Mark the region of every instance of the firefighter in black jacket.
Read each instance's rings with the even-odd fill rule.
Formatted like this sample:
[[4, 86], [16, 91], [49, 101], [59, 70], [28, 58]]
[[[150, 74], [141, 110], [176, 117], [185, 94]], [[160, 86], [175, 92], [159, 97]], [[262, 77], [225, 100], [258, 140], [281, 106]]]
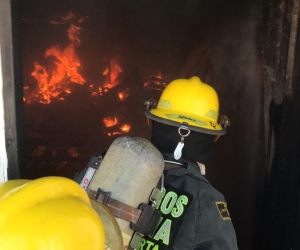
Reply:
[[171, 82], [162, 93], [156, 108], [152, 109], [149, 104], [145, 115], [152, 120], [152, 130], [151, 141], [165, 156], [165, 184], [164, 195], [158, 207], [162, 213], [162, 218], [153, 237], [144, 237], [141, 242], [139, 250], [234, 250], [238, 249], [235, 232], [224, 196], [213, 188], [202, 174], [211, 156], [213, 143], [219, 136], [225, 134], [225, 128], [228, 123], [228, 118], [220, 121], [218, 96], [215, 90], [210, 86], [204, 83], [196, 76], [189, 79], [178, 79]]

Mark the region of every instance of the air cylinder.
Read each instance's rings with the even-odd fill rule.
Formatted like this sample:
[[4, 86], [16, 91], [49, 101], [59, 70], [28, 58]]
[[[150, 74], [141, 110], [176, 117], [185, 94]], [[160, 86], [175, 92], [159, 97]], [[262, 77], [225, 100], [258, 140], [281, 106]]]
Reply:
[[[99, 188], [106, 192], [111, 192], [111, 198], [115, 199], [128, 205], [137, 208], [142, 203], [148, 203], [151, 192], [157, 185], [163, 173], [164, 165], [164, 160], [162, 155], [154, 145], [148, 140], [138, 137], [123, 136], [116, 139], [109, 148], [99, 168], [91, 182], [89, 188], [95, 191]], [[122, 232], [125, 249], [128, 246], [134, 231], [130, 228], [130, 222], [128, 222], [119, 218], [116, 218]]]

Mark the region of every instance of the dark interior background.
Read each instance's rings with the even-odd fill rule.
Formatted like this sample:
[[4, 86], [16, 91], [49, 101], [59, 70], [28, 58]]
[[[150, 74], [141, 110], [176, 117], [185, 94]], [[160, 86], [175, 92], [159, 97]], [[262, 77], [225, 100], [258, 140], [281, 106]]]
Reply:
[[[162, 89], [147, 89], [142, 85], [154, 75], [163, 74], [163, 84], [180, 77], [199, 76], [218, 91], [220, 102], [220, 113], [228, 115], [233, 122], [227, 133], [215, 145], [213, 161], [207, 167], [207, 179], [225, 195], [236, 232], [240, 249], [300, 249], [297, 238], [299, 215], [298, 205], [299, 187], [299, 157], [297, 152], [299, 139], [299, 88], [296, 84], [299, 80], [299, 38], [296, 44], [291, 43], [293, 36], [299, 34], [297, 25], [299, 14], [297, 2], [292, 0], [256, 1], [237, 1], [233, 0], [211, 1], [117, 1], [87, 1], [71, 0], [59, 1], [23, 0], [13, 7], [19, 15], [15, 15], [15, 38], [19, 35], [21, 39], [20, 47], [22, 54], [23, 86], [35, 87], [36, 83], [31, 74], [34, 62], [49, 63], [44, 57], [45, 50], [55, 44], [68, 44], [66, 33], [68, 26], [49, 24], [49, 20], [71, 11], [80, 16], [89, 16], [81, 25], [81, 45], [76, 49], [81, 62], [81, 73], [88, 80], [86, 85], [71, 84], [73, 93], [63, 101], [54, 100], [48, 105], [37, 104], [24, 104], [25, 115], [26, 161], [27, 177], [32, 178], [48, 175], [59, 175], [72, 177], [76, 171], [86, 166], [90, 157], [98, 154], [115, 139], [103, 125], [102, 118], [114, 114], [121, 120], [132, 124], [131, 135], [149, 138], [150, 129], [144, 116], [144, 99], [148, 97], [159, 98]], [[103, 58], [118, 57], [124, 70], [119, 77], [121, 84], [101, 96], [91, 97], [88, 83], [99, 84], [104, 80], [99, 73], [106, 66]], [[125, 103], [116, 101], [118, 91], [130, 88], [130, 96]], [[10, 178], [24, 178], [26, 174], [10, 174]], [[69, 148], [76, 148], [77, 156], [69, 152]], [[22, 167], [11, 165], [12, 169]]]

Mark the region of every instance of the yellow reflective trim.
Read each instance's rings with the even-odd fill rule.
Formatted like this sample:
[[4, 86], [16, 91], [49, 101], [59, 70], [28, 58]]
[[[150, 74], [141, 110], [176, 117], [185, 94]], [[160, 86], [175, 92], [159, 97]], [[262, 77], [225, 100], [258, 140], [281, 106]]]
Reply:
[[176, 119], [183, 120], [188, 122], [192, 122], [200, 126], [206, 126], [208, 125], [207, 122], [202, 121], [191, 116], [179, 114], [165, 114], [165, 116], [166, 116], [170, 119]]
[[218, 112], [217, 112], [213, 110], [209, 110], [205, 115], [205, 117], [207, 117], [215, 120], [216, 122], [217, 120], [219, 115]]
[[170, 101], [166, 100], [159, 100], [158, 105], [157, 103], [157, 108], [159, 108], [172, 109], [172, 105], [171, 105]]

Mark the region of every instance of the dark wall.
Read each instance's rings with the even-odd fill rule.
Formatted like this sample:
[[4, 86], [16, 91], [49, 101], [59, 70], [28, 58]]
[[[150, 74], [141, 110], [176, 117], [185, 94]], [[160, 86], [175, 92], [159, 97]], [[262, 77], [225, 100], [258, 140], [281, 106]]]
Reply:
[[299, 249], [299, 194], [300, 172], [299, 167], [300, 161], [298, 149], [299, 149], [299, 116], [300, 112], [299, 63], [299, 29], [298, 25], [299, 19], [299, 3], [296, 1], [266, 1], [264, 4], [261, 31], [262, 38], [260, 42], [262, 50], [263, 72], [264, 113], [266, 138], [266, 155], [265, 159], [266, 177], [263, 232], [264, 237], [263, 244], [263, 249], [273, 249], [277, 250]]
[[227, 201], [236, 231], [239, 248], [243, 250], [260, 249], [262, 237], [262, 213], [264, 182], [265, 171], [264, 166], [264, 141], [263, 136], [264, 130], [263, 125], [262, 78], [260, 68], [260, 54], [258, 49], [257, 36], [258, 28], [261, 12], [261, 7], [257, 1], [227, 1], [221, 7], [213, 35], [212, 54], [212, 82], [219, 94], [221, 111], [232, 119], [232, 124], [228, 129], [227, 134], [216, 143], [214, 152], [215, 156], [212, 166], [208, 166], [208, 178], [214, 186], [223, 192]]
[[[300, 53], [295, 53], [295, 63], [293, 73], [294, 92], [293, 99], [293, 111], [290, 116], [293, 129], [290, 135], [291, 139], [291, 147], [287, 148], [292, 151], [292, 162], [291, 167], [292, 169], [288, 170], [289, 175], [292, 179], [291, 186], [290, 186], [293, 191], [291, 196], [288, 197], [293, 201], [291, 202], [287, 202], [291, 205], [288, 207], [289, 211], [282, 213], [285, 215], [287, 213], [290, 217], [286, 226], [291, 231], [287, 231], [288, 235], [285, 242], [289, 249], [292, 245], [292, 249], [300, 249], [300, 238], [298, 237], [300, 233], [300, 175], [299, 171], [300, 157], [298, 150], [300, 147], [299, 143], [300, 141], [300, 137], [299, 128], [298, 124], [300, 123], [300, 88], [299, 84], [300, 80]], [[297, 37], [297, 41], [295, 51], [300, 51], [300, 26], [298, 26]], [[284, 202], [281, 206], [285, 207]]]

